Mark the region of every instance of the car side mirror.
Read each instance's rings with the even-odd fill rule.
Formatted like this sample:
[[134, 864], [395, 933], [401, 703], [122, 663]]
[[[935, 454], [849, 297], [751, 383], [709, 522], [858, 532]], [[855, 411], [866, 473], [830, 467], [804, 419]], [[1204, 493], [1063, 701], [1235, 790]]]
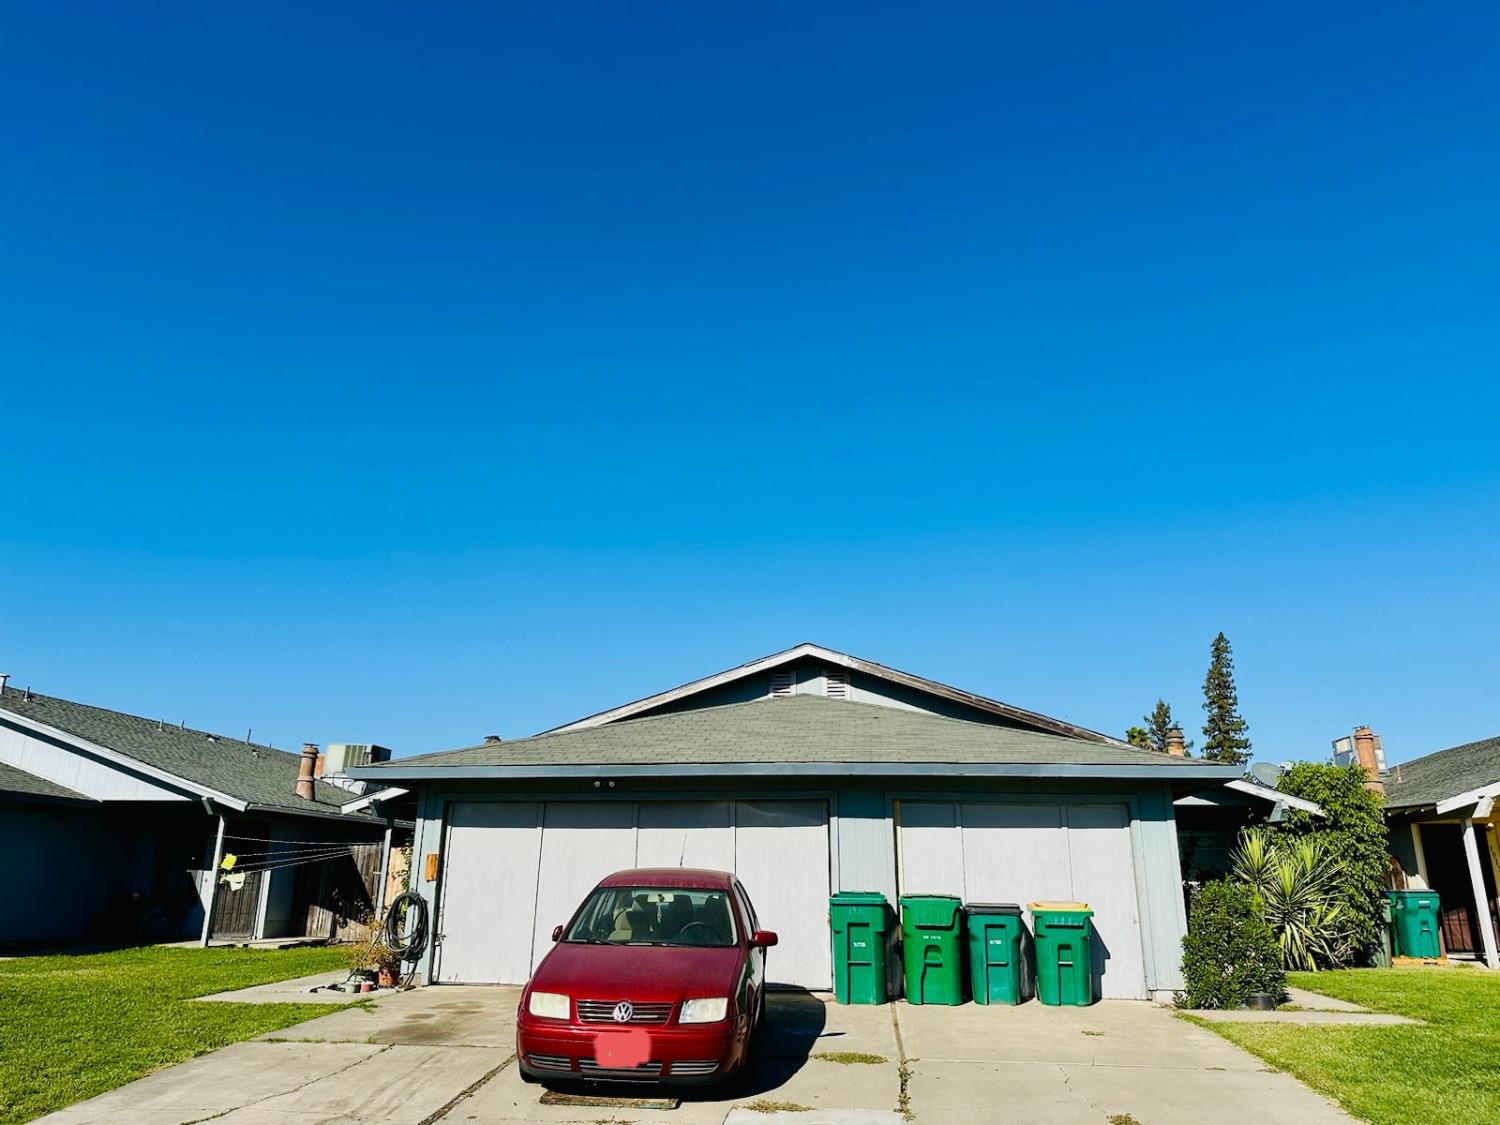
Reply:
[[565, 928], [561, 925], [556, 925], [551, 932], [551, 942], [560, 942]]
[[775, 932], [767, 930], [757, 930], [751, 936], [749, 943], [751, 947], [766, 948], [778, 945], [778, 936]]

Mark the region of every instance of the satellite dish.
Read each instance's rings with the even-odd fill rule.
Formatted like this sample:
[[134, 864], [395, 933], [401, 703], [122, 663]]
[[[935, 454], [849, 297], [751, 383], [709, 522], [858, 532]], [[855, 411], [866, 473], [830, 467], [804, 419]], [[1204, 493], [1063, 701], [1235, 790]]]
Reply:
[[1250, 768], [1250, 774], [1258, 783], [1271, 788], [1275, 787], [1285, 771], [1282, 766], [1271, 762], [1255, 762]]

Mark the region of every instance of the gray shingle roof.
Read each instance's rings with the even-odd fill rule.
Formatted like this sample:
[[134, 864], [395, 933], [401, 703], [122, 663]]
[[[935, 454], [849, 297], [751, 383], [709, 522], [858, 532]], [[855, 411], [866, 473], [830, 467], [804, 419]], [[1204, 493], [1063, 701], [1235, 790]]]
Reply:
[[1386, 776], [1387, 808], [1398, 808], [1428, 805], [1488, 784], [1500, 783], [1500, 737], [1494, 737], [1439, 751], [1392, 768]]
[[93, 802], [88, 796], [46, 779], [5, 763], [0, 763], [0, 795], [16, 795], [66, 801]]
[[798, 696], [738, 703], [400, 759], [357, 771], [364, 778], [398, 777], [414, 769], [438, 768], [462, 777], [465, 771], [495, 767], [537, 767], [653, 765], [870, 763], [1146, 767], [1186, 777], [1212, 770], [1212, 765], [1168, 757], [1157, 752], [949, 718], [879, 705]]
[[0, 695], [0, 712], [8, 712], [45, 724], [253, 806], [282, 810], [294, 813], [331, 812], [359, 796], [343, 788], [317, 781], [314, 802], [303, 801], [294, 794], [300, 755], [205, 732], [65, 700], [7, 687]]

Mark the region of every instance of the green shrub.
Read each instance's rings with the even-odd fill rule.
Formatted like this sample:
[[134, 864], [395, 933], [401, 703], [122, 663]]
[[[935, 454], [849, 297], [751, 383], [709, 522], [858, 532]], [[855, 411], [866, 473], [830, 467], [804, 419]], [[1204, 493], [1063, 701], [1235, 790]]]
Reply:
[[1261, 913], [1253, 890], [1230, 880], [1218, 880], [1204, 884], [1191, 899], [1182, 967], [1187, 987], [1178, 1002], [1188, 1008], [1233, 1008], [1243, 1006], [1252, 992], [1268, 992], [1281, 1002], [1285, 997], [1285, 977], [1277, 938]]
[[1343, 915], [1342, 930], [1348, 949], [1344, 955], [1319, 962], [1319, 967], [1334, 967], [1367, 962], [1379, 946], [1379, 926], [1386, 878], [1389, 868], [1387, 832], [1382, 798], [1363, 787], [1368, 777], [1361, 766], [1337, 767], [1328, 764], [1298, 763], [1283, 776], [1277, 787], [1282, 792], [1319, 803], [1326, 814], [1326, 820], [1289, 808], [1285, 821], [1274, 828], [1279, 836], [1312, 840], [1324, 856], [1337, 857], [1338, 867], [1333, 898]]
[[1326, 852], [1321, 841], [1313, 837], [1281, 837], [1264, 825], [1243, 830], [1232, 863], [1232, 876], [1255, 893], [1257, 907], [1276, 936], [1285, 968], [1296, 970], [1313, 970], [1346, 964], [1354, 953], [1354, 916], [1344, 903], [1341, 882], [1344, 870], [1341, 859]]

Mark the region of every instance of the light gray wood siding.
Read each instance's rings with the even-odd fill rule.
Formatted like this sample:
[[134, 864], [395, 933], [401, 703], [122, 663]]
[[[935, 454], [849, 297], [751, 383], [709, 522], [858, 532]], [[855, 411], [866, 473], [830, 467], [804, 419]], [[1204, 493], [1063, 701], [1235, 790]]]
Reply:
[[[700, 782], [658, 783], [648, 792], [616, 794], [614, 800], [650, 807], [660, 802], [694, 802], [706, 827], [725, 802], [788, 799], [825, 799], [829, 805], [828, 862], [832, 888], [882, 892], [894, 905], [898, 889], [897, 819], [903, 802], [1000, 801], [1028, 804], [1092, 805], [1115, 810], [1115, 829], [1128, 843], [1095, 857], [1086, 847], [1077, 852], [1090, 867], [1077, 884], [1103, 901], [1100, 879], [1134, 885], [1108, 888], [1109, 896], [1124, 896], [1111, 912], [1129, 911], [1133, 895], [1138, 938], [1128, 956], [1138, 958], [1147, 993], [1160, 1000], [1182, 986], [1180, 960], [1185, 923], [1174, 818], [1169, 789], [1165, 784], [1073, 784], [1036, 782], [973, 786], [955, 794], [940, 780], [897, 788], [882, 782], [843, 778], [821, 792], [816, 781], [743, 780], [708, 792]], [[414, 851], [413, 888], [436, 907], [438, 884], [424, 878], [423, 856], [443, 850], [445, 809], [451, 802], [496, 799], [591, 803], [601, 800], [592, 788], [572, 794], [544, 783], [474, 783], [427, 788], [421, 793]], [[671, 847], [665, 822], [659, 824], [648, 815], [647, 859], [656, 864]], [[432, 957], [422, 970], [432, 980]], [[823, 916], [810, 902], [801, 909]], [[962, 865], [962, 838], [954, 864]], [[624, 857], [616, 866], [632, 866], [632, 857]], [[685, 814], [680, 811], [666, 819], [679, 822]], [[963, 893], [960, 881], [950, 893]]]

